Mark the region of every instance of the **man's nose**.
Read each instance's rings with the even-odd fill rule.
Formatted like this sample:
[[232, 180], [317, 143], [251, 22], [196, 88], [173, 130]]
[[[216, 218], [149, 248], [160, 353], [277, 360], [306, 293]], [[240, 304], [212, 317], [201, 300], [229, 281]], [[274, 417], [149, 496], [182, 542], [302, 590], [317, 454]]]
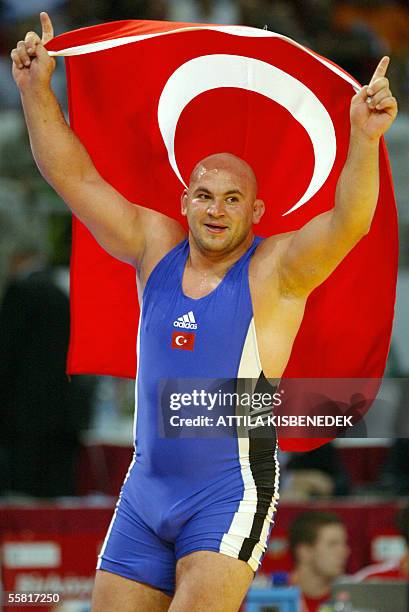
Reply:
[[220, 216], [224, 215], [225, 211], [224, 206], [224, 202], [222, 198], [214, 198], [210, 204], [207, 210], [208, 214], [210, 214], [213, 216]]

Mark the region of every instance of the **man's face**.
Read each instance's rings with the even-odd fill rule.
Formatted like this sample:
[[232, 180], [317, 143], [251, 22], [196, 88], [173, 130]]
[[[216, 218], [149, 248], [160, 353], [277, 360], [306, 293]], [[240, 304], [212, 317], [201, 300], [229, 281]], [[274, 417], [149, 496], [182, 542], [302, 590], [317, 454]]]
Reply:
[[318, 535], [316, 541], [313, 545], [306, 547], [306, 560], [308, 560], [311, 567], [317, 574], [328, 579], [335, 579], [344, 573], [346, 564], [350, 550], [347, 541], [347, 534], [345, 529], [342, 525], [334, 524], [324, 526], [319, 529]]
[[260, 200], [256, 200], [255, 186], [248, 174], [235, 168], [226, 168], [208, 167], [200, 165], [191, 180], [189, 187], [182, 196], [182, 213], [186, 215], [190, 231], [194, 239], [201, 250], [218, 252], [227, 252], [232, 250], [244, 240], [249, 235], [253, 223], [258, 223], [264, 211], [264, 205]]

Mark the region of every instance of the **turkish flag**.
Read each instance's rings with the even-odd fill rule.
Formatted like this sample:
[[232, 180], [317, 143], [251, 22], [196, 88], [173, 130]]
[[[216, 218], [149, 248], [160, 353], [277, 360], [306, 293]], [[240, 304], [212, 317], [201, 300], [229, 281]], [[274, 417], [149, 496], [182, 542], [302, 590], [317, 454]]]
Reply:
[[[229, 151], [246, 160], [254, 168], [259, 184], [259, 196], [266, 202], [266, 212], [255, 233], [264, 236], [296, 230], [317, 214], [333, 208], [337, 181], [347, 156], [350, 130], [349, 110], [351, 98], [361, 85], [341, 68], [311, 50], [282, 35], [249, 27], [145, 21], [118, 21], [66, 33], [47, 43], [47, 50], [66, 57], [70, 124], [87, 149], [101, 175], [130, 201], [161, 211], [185, 223], [180, 214], [180, 194], [195, 163], [211, 153]], [[328, 279], [311, 294], [284, 377], [346, 377], [375, 378], [383, 375], [389, 345], [394, 305], [398, 254], [396, 208], [386, 146], [383, 137], [380, 144], [380, 191], [377, 209], [369, 234], [362, 239]], [[93, 373], [135, 377], [138, 307], [134, 269], [105, 254], [82, 224], [74, 218], [71, 276], [72, 322], [68, 369], [70, 373]]]
[[194, 350], [195, 334], [191, 332], [175, 331], [172, 335], [172, 341], [171, 345], [173, 349], [187, 350], [191, 351]]

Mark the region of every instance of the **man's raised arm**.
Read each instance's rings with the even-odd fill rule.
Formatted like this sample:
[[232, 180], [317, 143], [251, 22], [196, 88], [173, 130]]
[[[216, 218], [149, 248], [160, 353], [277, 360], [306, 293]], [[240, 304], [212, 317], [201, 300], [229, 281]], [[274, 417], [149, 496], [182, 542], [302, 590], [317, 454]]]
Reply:
[[11, 53], [13, 76], [19, 89], [30, 138], [31, 148], [38, 167], [43, 176], [64, 200], [73, 212], [89, 229], [101, 246], [118, 259], [136, 265], [140, 263], [145, 247], [145, 235], [157, 221], [156, 217], [164, 216], [143, 207], [132, 204], [123, 197], [100, 176], [85, 148], [67, 124], [57, 100], [51, 88], [51, 79], [55, 66], [55, 60], [49, 56], [43, 45], [53, 38], [53, 28], [49, 15], [41, 12], [42, 38], [33, 32], [27, 33], [24, 41], [20, 41]]
[[351, 128], [349, 151], [347, 159], [337, 184], [334, 208], [314, 218], [299, 230], [290, 235], [280, 258], [279, 269], [282, 293], [286, 295], [307, 296], [311, 291], [325, 280], [363, 236], [368, 233], [375, 210], [379, 193], [379, 142], [381, 137], [390, 127], [397, 115], [397, 103], [389, 88], [389, 82], [385, 75], [390, 59], [385, 56], [379, 63], [369, 85], [365, 86], [352, 98], [350, 110]]

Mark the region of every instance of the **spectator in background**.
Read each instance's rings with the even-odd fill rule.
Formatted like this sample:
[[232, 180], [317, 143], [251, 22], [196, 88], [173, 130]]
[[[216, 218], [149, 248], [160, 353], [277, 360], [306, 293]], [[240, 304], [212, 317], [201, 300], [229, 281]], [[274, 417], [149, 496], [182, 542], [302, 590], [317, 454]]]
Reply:
[[282, 485], [280, 496], [282, 500], [304, 500], [316, 497], [326, 497], [336, 495], [348, 495], [350, 488], [348, 475], [333, 444], [329, 443], [314, 450], [304, 453], [284, 453], [284, 457], [280, 460], [281, 470], [283, 472]]
[[298, 515], [291, 525], [289, 531], [289, 541], [290, 549], [294, 562], [294, 569], [289, 581], [300, 588], [302, 595], [302, 603], [301, 612], [318, 612], [321, 605], [325, 604], [331, 598], [331, 589], [334, 581], [344, 573], [349, 553], [346, 529], [341, 519], [336, 514], [314, 511], [310, 511]]
[[87, 427], [90, 416], [93, 380], [86, 377], [76, 377], [70, 382], [65, 373], [67, 351], [69, 336], [69, 298], [54, 282], [52, 271], [47, 267], [44, 256], [36, 246], [25, 244], [16, 250], [11, 259], [10, 278], [5, 291], [0, 313], [0, 492], [45, 497], [51, 497], [75, 494], [75, 471], [81, 430]]
[[398, 528], [405, 542], [406, 550], [404, 556], [398, 560], [393, 560], [371, 565], [364, 568], [357, 572], [353, 577], [357, 582], [375, 580], [394, 580], [399, 579], [409, 581], [409, 505], [401, 510], [398, 516]]

